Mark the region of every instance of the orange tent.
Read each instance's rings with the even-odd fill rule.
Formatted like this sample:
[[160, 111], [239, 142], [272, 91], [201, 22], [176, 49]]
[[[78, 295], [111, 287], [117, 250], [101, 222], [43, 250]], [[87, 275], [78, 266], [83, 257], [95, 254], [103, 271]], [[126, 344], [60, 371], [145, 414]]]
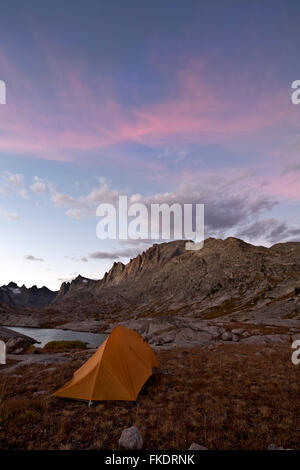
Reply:
[[153, 367], [160, 368], [154, 353], [146, 341], [136, 332], [123, 326], [116, 326], [109, 336], [90, 359], [75, 372], [72, 379], [60, 389], [54, 393], [54, 396], [90, 401], [99, 400], [114, 400], [135, 401], [142, 387], [146, 381], [152, 374]]

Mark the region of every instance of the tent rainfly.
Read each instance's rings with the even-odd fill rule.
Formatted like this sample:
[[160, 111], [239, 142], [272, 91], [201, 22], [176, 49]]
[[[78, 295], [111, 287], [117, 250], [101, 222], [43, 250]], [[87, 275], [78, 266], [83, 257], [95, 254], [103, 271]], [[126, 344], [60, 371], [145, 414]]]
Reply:
[[73, 378], [60, 389], [54, 393], [54, 396], [89, 401], [115, 400], [132, 401], [136, 401], [140, 391], [146, 381], [152, 374], [154, 368], [159, 368], [159, 364], [151, 348], [145, 340], [136, 332], [123, 326], [118, 326], [117, 325], [91, 358], [74, 373]]

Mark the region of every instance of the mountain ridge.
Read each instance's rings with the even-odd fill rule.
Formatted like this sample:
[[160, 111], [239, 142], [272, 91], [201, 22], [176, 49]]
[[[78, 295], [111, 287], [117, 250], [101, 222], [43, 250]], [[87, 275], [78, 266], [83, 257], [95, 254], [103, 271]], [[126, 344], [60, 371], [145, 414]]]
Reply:
[[20, 288], [16, 283], [12, 281], [6, 285], [0, 286], [0, 302], [11, 306], [24, 307], [42, 307], [51, 303], [57, 295], [57, 291], [52, 291], [45, 286], [39, 288], [35, 285], [29, 288], [28, 288], [23, 284]]
[[[185, 315], [205, 319], [238, 315], [242, 317], [254, 315], [297, 318], [300, 311], [298, 289], [300, 285], [300, 242], [278, 243], [269, 248], [262, 246], [256, 246], [234, 237], [224, 239], [206, 238], [203, 249], [196, 251], [187, 251], [183, 240], [155, 244], [129, 261], [126, 265], [116, 261], [100, 280], [89, 279], [80, 275], [69, 283], [64, 282], [58, 292], [50, 294], [50, 302], [39, 305], [34, 315], [39, 321], [47, 324], [60, 323], [64, 321], [83, 321], [92, 319], [96, 321], [105, 321], [109, 319], [116, 321], [133, 318]], [[11, 282], [6, 288], [6, 294], [8, 289], [20, 289]], [[30, 288], [36, 291], [43, 295], [38, 288]]]
[[247, 310], [255, 306], [267, 305], [273, 295], [278, 299], [287, 294], [292, 296], [293, 291], [300, 282], [300, 242], [279, 243], [269, 248], [262, 246], [255, 246], [231, 236], [225, 240], [210, 238], [205, 240], [203, 249], [198, 251], [185, 251], [185, 241], [176, 241], [154, 245], [127, 263], [115, 262], [99, 282], [80, 277], [71, 282], [69, 288], [59, 294], [52, 304], [53, 307], [66, 313], [71, 309], [75, 316], [80, 313], [81, 308], [84, 312], [93, 311], [92, 315], [99, 318], [132, 316], [137, 317], [145, 315], [164, 315], [178, 313], [186, 315], [193, 314], [205, 318]]

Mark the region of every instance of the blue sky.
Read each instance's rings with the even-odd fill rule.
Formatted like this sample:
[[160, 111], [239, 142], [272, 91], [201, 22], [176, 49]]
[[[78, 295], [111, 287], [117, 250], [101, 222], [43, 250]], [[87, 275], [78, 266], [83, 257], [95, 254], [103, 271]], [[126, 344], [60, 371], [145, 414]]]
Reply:
[[257, 0], [208, 2], [173, 0], [144, 2], [132, 0], [126, 1], [12, 1], [0, 5], [0, 77], [7, 85], [7, 103], [0, 106], [0, 211], [2, 268], [0, 274], [0, 285], [12, 280], [28, 286], [35, 284], [57, 289], [63, 279], [70, 279], [80, 273], [86, 277], [100, 278], [116, 259], [126, 262], [147, 245], [98, 240], [96, 236], [96, 208], [99, 203], [114, 200], [118, 192], [137, 195], [140, 201], [195, 202], [206, 203], [206, 236], [239, 236], [252, 243], [268, 245], [282, 241], [299, 240], [300, 230], [299, 152], [300, 148], [299, 124], [300, 107], [291, 103], [291, 83], [300, 77], [298, 56], [300, 3], [296, 1]]

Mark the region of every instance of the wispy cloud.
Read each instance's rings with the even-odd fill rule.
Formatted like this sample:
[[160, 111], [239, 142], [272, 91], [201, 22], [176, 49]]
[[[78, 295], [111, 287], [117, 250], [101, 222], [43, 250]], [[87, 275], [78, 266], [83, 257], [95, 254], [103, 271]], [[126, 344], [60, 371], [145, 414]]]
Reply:
[[6, 210], [2, 209], [0, 209], [0, 212], [4, 218], [10, 221], [16, 221], [20, 220], [20, 217], [18, 213], [14, 212], [10, 212]]
[[244, 239], [251, 241], [256, 240], [254, 241], [261, 240], [266, 241], [272, 244], [280, 241], [282, 242], [291, 239], [295, 240], [295, 236], [300, 241], [300, 227], [289, 227], [287, 223], [283, 221], [280, 221], [274, 218], [258, 220], [250, 224], [237, 233], [238, 236]]
[[107, 251], [97, 251], [89, 254], [88, 257], [92, 259], [105, 260], [105, 259], [112, 260], [116, 260], [122, 258], [126, 258], [135, 257], [141, 250], [138, 248], [129, 248], [121, 249], [120, 248], [115, 251], [111, 252]]
[[30, 254], [26, 255], [25, 254], [24, 258], [29, 261], [33, 261], [42, 262], [44, 261], [44, 259], [39, 257], [36, 257]]
[[85, 256], [78, 256], [70, 255], [66, 255], [65, 258], [70, 259], [73, 261], [78, 262], [78, 261], [81, 262], [86, 262], [84, 263], [88, 262], [88, 258]]
[[171, 149], [177, 149], [178, 158], [183, 159], [187, 151], [181, 145], [198, 142], [226, 143], [232, 145], [239, 139], [254, 139], [254, 134], [265, 129], [274, 129], [274, 136], [281, 127], [300, 127], [297, 113], [286, 99], [286, 90], [277, 90], [276, 94], [258, 96], [253, 88], [245, 89], [244, 93], [250, 106], [241, 107], [232, 90], [228, 90], [229, 96], [219, 94], [205, 77], [203, 60], [190, 58], [184, 66], [177, 69], [172, 76], [169, 94], [150, 103], [141, 101], [130, 105], [121, 101], [116, 91], [117, 85], [112, 79], [100, 76], [92, 80], [84, 64], [75, 65], [49, 55], [47, 59], [49, 70], [49, 90], [55, 90], [47, 101], [43, 100], [45, 108], [42, 116], [39, 108], [40, 98], [38, 90], [33, 90], [28, 86], [24, 95], [23, 73], [19, 73], [2, 52], [0, 56], [0, 65], [5, 64], [6, 69], [14, 82], [14, 87], [18, 92], [18, 101], [6, 107], [0, 119], [0, 129], [2, 133], [0, 151], [10, 151], [21, 156], [29, 153], [38, 158], [61, 161], [75, 161], [83, 157], [88, 158], [85, 152], [103, 149], [107, 150], [117, 145], [126, 145], [130, 142], [160, 149], [159, 155], [167, 157]]

